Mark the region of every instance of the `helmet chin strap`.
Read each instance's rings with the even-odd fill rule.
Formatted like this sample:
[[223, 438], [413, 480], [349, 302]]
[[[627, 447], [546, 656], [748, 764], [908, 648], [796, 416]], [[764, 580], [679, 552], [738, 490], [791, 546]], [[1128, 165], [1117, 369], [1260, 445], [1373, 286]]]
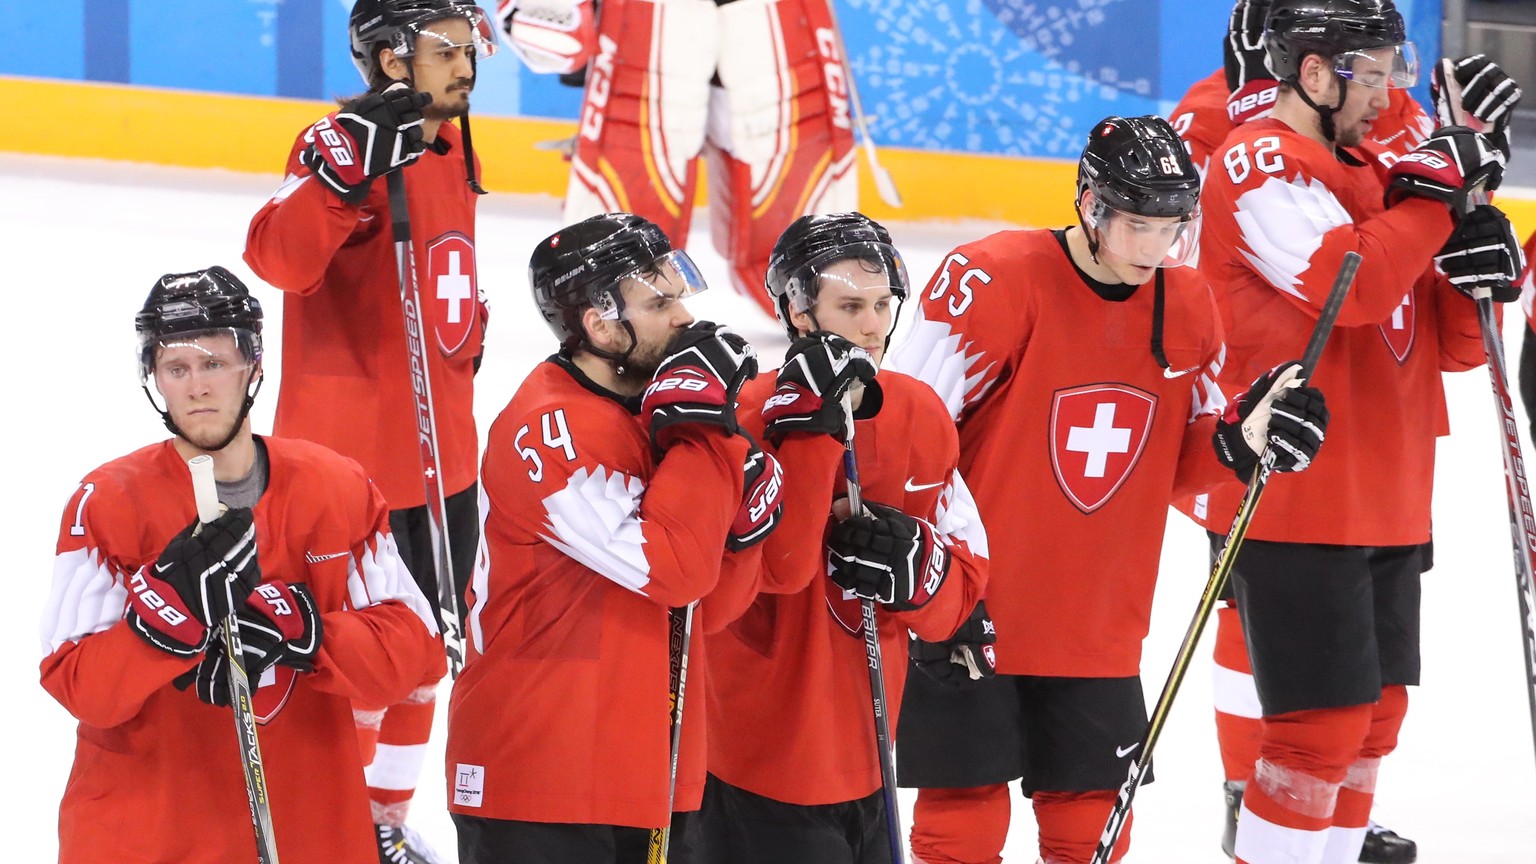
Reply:
[[[223, 450], [238, 436], [264, 380], [264, 376], [258, 374], [258, 370], [254, 368], [251, 373], [252, 377], [247, 383], [247, 392], [239, 412], [229, 434], [216, 445], [211, 447], [196, 446], [208, 452], [217, 452]], [[166, 428], [177, 437], [192, 443], [188, 437], [172, 419], [168, 410], [161, 408], [155, 401], [146, 382], [140, 386], [150, 403], [160, 415]]]
[[581, 348], [591, 354], [614, 364], [616, 374], [622, 376], [625, 372], [632, 354], [638, 345], [638, 337], [632, 325], [628, 320], [620, 319], [621, 324], [629, 336], [629, 346], [621, 352], [614, 352], [596, 347], [589, 339], [583, 338], [580, 344]]
[[1336, 74], [1335, 76], [1339, 83], [1339, 96], [1337, 104], [1332, 106], [1322, 106], [1316, 103], [1305, 91], [1298, 80], [1295, 90], [1305, 104], [1314, 110], [1319, 116], [1321, 132], [1326, 141], [1337, 144], [1334, 116], [1344, 105], [1348, 80]]

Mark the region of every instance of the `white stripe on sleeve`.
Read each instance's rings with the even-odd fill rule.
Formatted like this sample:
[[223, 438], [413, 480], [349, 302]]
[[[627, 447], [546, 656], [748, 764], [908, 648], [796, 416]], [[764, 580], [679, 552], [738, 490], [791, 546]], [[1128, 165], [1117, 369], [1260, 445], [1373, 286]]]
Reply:
[[1300, 277], [1311, 265], [1310, 258], [1321, 246], [1325, 235], [1334, 228], [1353, 223], [1352, 218], [1329, 189], [1319, 180], [1303, 181], [1299, 176], [1294, 182], [1271, 176], [1261, 185], [1244, 193], [1238, 198], [1235, 218], [1240, 228], [1244, 247], [1240, 251], [1259, 274], [1280, 291], [1305, 299], [1298, 287], [1303, 283]]
[[124, 579], [103, 561], [95, 548], [84, 548], [63, 552], [56, 556], [52, 583], [40, 626], [41, 646], [45, 657], [56, 651], [64, 644], [107, 629], [124, 617], [128, 600], [128, 592]]
[[581, 564], [627, 589], [642, 594], [649, 581], [649, 564], [643, 547], [645, 542], [639, 510], [645, 487], [642, 480], [599, 466], [594, 470], [577, 469], [564, 488], [543, 499], [546, 515], [544, 539]]
[[957, 420], [965, 408], [979, 401], [996, 381], [996, 362], [984, 362], [984, 354], [947, 323], [926, 319], [920, 305], [904, 340], [889, 352], [886, 359], [886, 366], [919, 379], [928, 384], [944, 402], [952, 418]]
[[352, 609], [362, 609], [391, 600], [397, 600], [408, 606], [423, 622], [431, 633], [437, 635], [438, 631], [431, 604], [420, 589], [400, 555], [392, 534], [378, 531], [371, 549], [368, 544], [363, 544], [361, 551], [348, 557], [348, 592]]
[[987, 535], [975, 502], [958, 469], [956, 469], [939, 497], [935, 515], [935, 530], [948, 541], [965, 542], [972, 554], [981, 558], [990, 557]]

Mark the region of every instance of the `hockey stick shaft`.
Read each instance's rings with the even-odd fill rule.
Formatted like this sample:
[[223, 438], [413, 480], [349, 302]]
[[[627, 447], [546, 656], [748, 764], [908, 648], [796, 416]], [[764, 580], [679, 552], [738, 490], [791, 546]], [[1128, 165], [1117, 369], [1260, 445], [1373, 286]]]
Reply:
[[[240, 638], [235, 599], [231, 598], [231, 611], [223, 623], [223, 643], [226, 654], [230, 698], [241, 754], [243, 771], [256, 844], [258, 863], [263, 864], [279, 864], [269, 800], [252, 701], [250, 682], [243, 663], [243, 644]], [[188, 460], [200, 523], [209, 523], [219, 518], [220, 510], [212, 457], [204, 454]]]
[[[882, 784], [882, 795], [886, 813], [886, 826], [892, 861], [896, 864], [904, 864], [905, 858], [896, 790], [897, 786], [889, 721], [882, 652], [879, 638], [875, 601], [866, 598], [861, 601], [862, 622], [876, 736], [876, 746]], [[851, 518], [863, 512], [862, 499], [854, 441], [854, 422], [851, 393], [845, 393], [843, 399], [848, 435], [843, 461]]]
[[696, 603], [690, 603], [686, 607], [669, 609], [669, 687], [671, 728], [668, 806], [668, 821], [660, 828], [652, 829], [648, 838], [647, 864], [666, 864], [669, 855], [671, 819], [674, 804], [680, 750], [684, 700], [691, 634]]
[[[1152, 711], [1143, 737], [1137, 748], [1137, 755], [1120, 790], [1095, 853], [1093, 864], [1107, 864], [1131, 811], [1132, 802], [1150, 764], [1153, 749], [1166, 723], [1175, 698], [1190, 665], [1206, 624], [1225, 587], [1255, 510], [1272, 473], [1276, 458], [1267, 444], [1254, 475], [1236, 512], [1233, 521], [1159, 697]], [[1301, 377], [1308, 381], [1321, 356], [1341, 307], [1353, 281], [1361, 260], [1358, 253], [1350, 252], [1345, 255], [1303, 354]]]
[[387, 182], [398, 278], [403, 312], [410, 373], [415, 405], [415, 419], [436, 577], [439, 611], [443, 624], [443, 639], [451, 675], [456, 678], [462, 668], [464, 653], [460, 612], [447, 523], [445, 497], [440, 481], [440, 449], [425, 341], [403, 169], [387, 174]]
[[1533, 506], [1513, 404], [1510, 394], [1502, 340], [1491, 298], [1482, 288], [1483, 295], [1476, 300], [1480, 327], [1503, 445], [1502, 451], [1519, 611], [1527, 695], [1531, 715], [1533, 743], [1536, 743], [1536, 591], [1533, 587], [1533, 574], [1536, 570], [1533, 552], [1536, 548], [1536, 510]]
[[903, 206], [902, 199], [892, 177], [878, 160], [876, 149], [870, 134], [853, 74], [846, 46], [833, 2], [828, 2], [827, 9], [837, 41], [837, 48], [841, 55], [841, 64], [853, 111], [854, 122], [859, 131], [864, 152], [880, 198], [889, 206], [899, 208]]

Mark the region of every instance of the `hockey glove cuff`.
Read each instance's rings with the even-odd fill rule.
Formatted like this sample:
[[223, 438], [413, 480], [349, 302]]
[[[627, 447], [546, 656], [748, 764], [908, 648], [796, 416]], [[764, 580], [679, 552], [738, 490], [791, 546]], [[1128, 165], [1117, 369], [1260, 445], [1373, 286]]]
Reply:
[[744, 468], [744, 490], [743, 499], [727, 537], [726, 547], [732, 551], [741, 551], [763, 540], [777, 527], [783, 512], [783, 474], [781, 465], [776, 458], [760, 449], [755, 442], [751, 442]]
[[878, 369], [871, 355], [845, 338], [826, 332], [818, 332], [801, 337], [793, 342], [778, 373], [775, 393], [764, 403], [763, 412], [768, 440], [778, 443], [790, 432], [827, 434], [846, 444], [848, 431], [842, 398], [854, 381], [862, 381], [867, 388], [877, 387], [875, 380]]
[[1486, 136], [1460, 126], [1449, 126], [1439, 130], [1389, 168], [1386, 203], [1389, 207], [1406, 197], [1424, 197], [1444, 203], [1458, 220], [1489, 192], [1497, 188], [1503, 176], [1506, 159]]
[[996, 675], [996, 630], [983, 601], [979, 601], [968, 618], [950, 639], [939, 642], [929, 642], [913, 637], [910, 647], [911, 659], [918, 669], [946, 686], [963, 687], [973, 682], [991, 678]]
[[414, 91], [403, 82], [397, 82], [382, 92], [371, 92], [351, 102], [314, 124], [305, 134], [306, 148], [300, 155], [301, 162], [324, 184], [348, 204], [359, 204], [368, 196], [372, 180], [417, 160], [425, 148], [422, 108], [431, 102], [431, 95]]
[[648, 418], [653, 449], [658, 456], [674, 443], [680, 431], [694, 424], [712, 425], [733, 435], [738, 429], [735, 413], [735, 402], [741, 386], [757, 373], [756, 352], [743, 338], [724, 326], [705, 321], [699, 321], [676, 333], [669, 348], [669, 355], [660, 365], [643, 395], [641, 411]]

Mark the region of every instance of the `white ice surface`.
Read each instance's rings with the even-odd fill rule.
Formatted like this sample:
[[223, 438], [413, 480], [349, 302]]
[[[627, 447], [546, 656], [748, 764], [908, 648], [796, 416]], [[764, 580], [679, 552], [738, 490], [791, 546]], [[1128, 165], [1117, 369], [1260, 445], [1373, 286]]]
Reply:
[[[268, 386], [253, 412], [257, 431], [270, 429], [280, 357], [280, 297], [254, 279], [240, 258], [249, 218], [279, 182], [277, 177], [0, 155], [0, 236], [13, 306], [6, 325], [10, 377], [3, 450], [7, 457], [3, 523], [6, 544], [15, 554], [15, 591], [6, 605], [0, 689], [12, 701], [0, 742], [0, 824], [6, 824], [7, 861], [47, 861], [57, 857], [56, 814], [72, 758], [75, 721], [39, 687], [37, 622], [45, 598], [60, 514], [83, 473], [166, 434], [136, 385], [131, 318], [160, 274], [222, 264], [248, 280], [268, 309]], [[1437, 567], [1424, 579], [1424, 686], [1415, 690], [1399, 749], [1383, 765], [1376, 816], [1419, 843], [1423, 864], [1533, 862], [1536, 765], [1523, 678], [1499, 445], [1487, 375], [1481, 369], [1445, 379], [1454, 434], [1441, 445], [1435, 513]], [[1221, 774], [1210, 713], [1209, 631], [1156, 750], [1158, 780], [1138, 795], [1131, 862], [1220, 862]], [[528, 370], [554, 347], [528, 298], [524, 270], [531, 245], [559, 226], [555, 200], [492, 194], [482, 201], [478, 229], [479, 280], [494, 302], [484, 368], [478, 380], [477, 419], [485, 430]], [[1162, 582], [1144, 655], [1148, 699], [1156, 698], [1208, 575], [1203, 534], [1174, 513], [1169, 523]], [[784, 349], [782, 334], [729, 289], [724, 264], [707, 243], [707, 220], [701, 212], [690, 250], [715, 288], [691, 304], [697, 315], [730, 322], [757, 344], [769, 369]], [[454, 842], [442, 772], [442, 710], [410, 821], [451, 861]], [[991, 227], [893, 224], [893, 231], [919, 286], [951, 247]], [[1017, 795], [1006, 860], [1031, 863], [1035, 858], [1033, 820]], [[1517, 313], [1505, 323], [1514, 361], [1521, 323]]]

